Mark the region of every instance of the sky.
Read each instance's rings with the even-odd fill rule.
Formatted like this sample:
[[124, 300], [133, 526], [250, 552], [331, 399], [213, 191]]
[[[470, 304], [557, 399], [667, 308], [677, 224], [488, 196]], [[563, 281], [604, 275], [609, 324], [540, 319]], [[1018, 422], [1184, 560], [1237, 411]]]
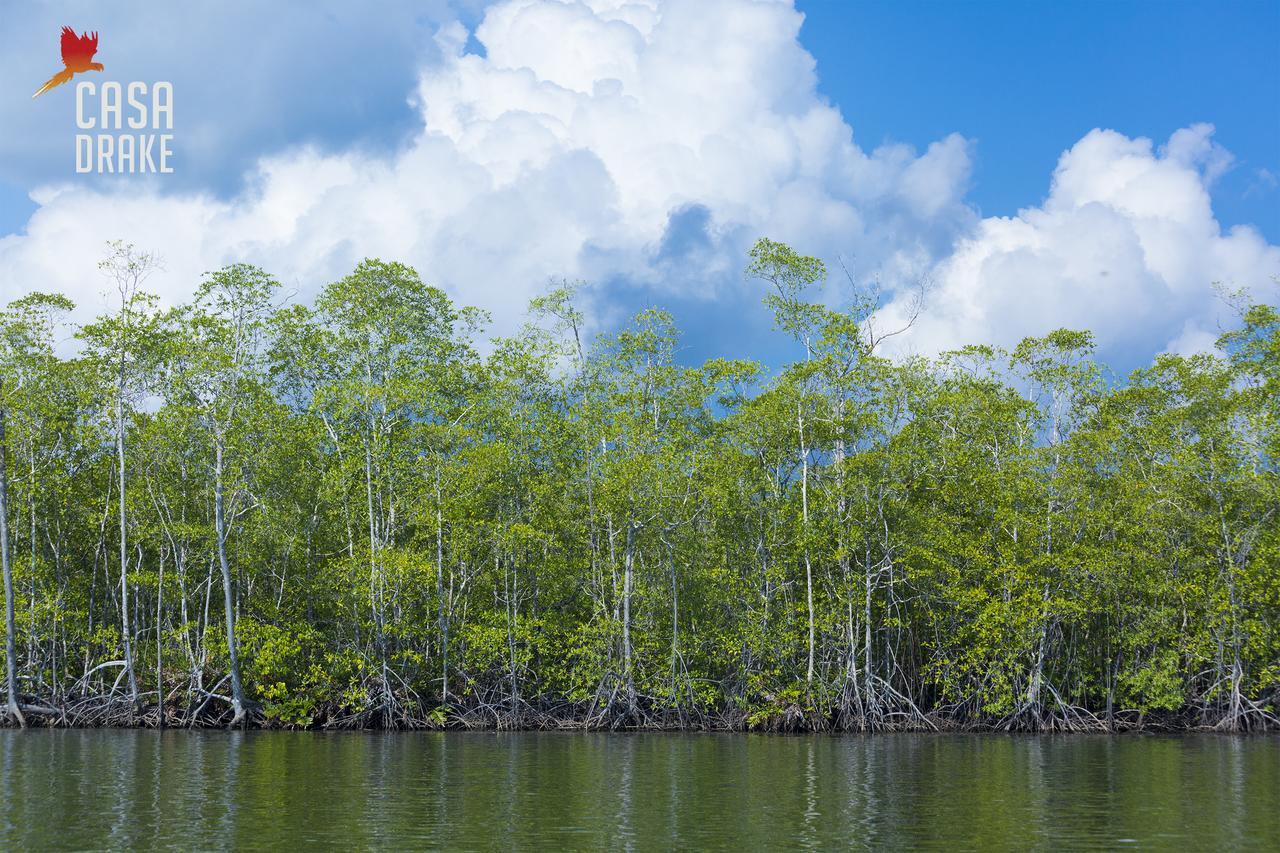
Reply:
[[[1113, 0], [1109, 2], [886, 2], [882, 0], [428, 0], [351, 3], [34, 3], [0, 0], [0, 301], [57, 289], [77, 300], [80, 320], [103, 309], [105, 284], [96, 268], [106, 240], [120, 238], [161, 254], [165, 266], [147, 284], [169, 303], [188, 297], [204, 272], [235, 260], [261, 264], [302, 302], [368, 255], [406, 261], [461, 302], [489, 310], [494, 335], [517, 331], [527, 302], [555, 278], [583, 279], [592, 329], [614, 330], [633, 312], [655, 304], [673, 310], [684, 332], [683, 359], [741, 355], [775, 361], [787, 353], [743, 268], [751, 242], [765, 235], [827, 260], [834, 274], [821, 298], [838, 305], [848, 278], [883, 288], [882, 325], [902, 323], [918, 286], [928, 287], [925, 314], [893, 343], [894, 352], [931, 354], [978, 341], [1008, 346], [1061, 326], [1092, 329], [1105, 359], [1128, 368], [1160, 352], [1206, 350], [1228, 319], [1214, 282], [1275, 302], [1280, 292], [1280, 2]], [[173, 174], [87, 175], [75, 173], [75, 86], [30, 97], [60, 65], [57, 34], [63, 25], [98, 32], [102, 70], [75, 79], [174, 84]]]

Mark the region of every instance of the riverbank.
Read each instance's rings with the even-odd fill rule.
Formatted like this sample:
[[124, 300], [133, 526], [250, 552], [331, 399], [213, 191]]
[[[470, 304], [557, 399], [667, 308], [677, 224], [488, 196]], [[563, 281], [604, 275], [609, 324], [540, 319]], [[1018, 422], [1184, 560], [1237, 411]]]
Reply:
[[[1004, 351], [982, 342], [937, 359], [882, 360], [866, 336], [874, 299], [837, 312], [826, 303], [823, 262], [764, 238], [746, 256], [746, 273], [794, 345], [771, 372], [735, 357], [688, 364], [673, 316], [651, 309], [586, 343], [578, 334], [590, 292], [565, 283], [533, 301], [525, 332], [490, 349], [476, 315], [401, 263], [368, 258], [321, 289], [312, 305], [283, 304], [271, 273], [239, 262], [208, 274], [195, 301], [163, 311], [142, 293], [74, 330], [60, 326], [71, 300], [50, 294], [15, 303], [0, 319], [0, 339], [16, 342], [0, 373], [23, 377], [23, 393], [6, 396], [0, 447], [0, 558], [7, 592], [3, 695], [22, 695], [34, 723], [69, 725], [231, 725], [383, 729], [445, 727], [814, 731], [936, 730], [1099, 731], [1155, 727], [1252, 731], [1278, 725], [1280, 645], [1280, 315], [1270, 304], [1243, 306], [1213, 355], [1161, 356], [1119, 381], [1095, 356], [1088, 331], [1057, 330]], [[154, 257], [116, 243], [101, 265], [129, 294]], [[60, 356], [67, 335], [84, 341], [81, 357]]]
[[717, 713], [637, 706], [630, 709], [602, 708], [589, 704], [558, 704], [542, 708], [526, 703], [519, 709], [476, 704], [437, 706], [416, 714], [402, 706], [394, 717], [377, 710], [358, 712], [340, 708], [325, 709], [309, 720], [291, 723], [272, 717], [259, 703], [252, 703], [243, 717], [236, 722], [231, 711], [208, 702], [192, 707], [165, 706], [163, 715], [155, 704], [136, 706], [121, 697], [83, 697], [59, 704], [24, 702], [19, 705], [22, 716], [5, 715], [0, 724], [9, 727], [143, 729], [223, 729], [317, 731], [365, 730], [378, 731], [515, 731], [784, 733], [788, 734], [901, 733], [1253, 733], [1280, 732], [1280, 720], [1270, 706], [1252, 702], [1234, 713], [1207, 707], [1188, 707], [1175, 712], [1145, 713], [1122, 710], [1107, 717], [1082, 708], [1023, 708], [1014, 713], [965, 718], [917, 711], [871, 719], [846, 713], [822, 714], [794, 705], [777, 714], [752, 716], [735, 709]]

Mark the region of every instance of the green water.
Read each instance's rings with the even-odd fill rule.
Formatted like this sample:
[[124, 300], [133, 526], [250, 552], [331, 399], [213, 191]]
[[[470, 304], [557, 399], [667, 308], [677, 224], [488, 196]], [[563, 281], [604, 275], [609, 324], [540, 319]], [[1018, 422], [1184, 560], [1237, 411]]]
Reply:
[[1150, 849], [1280, 849], [1280, 738], [1215, 737], [802, 736], [425, 733], [420, 734], [6, 730], [0, 733], [0, 846], [4, 849], [363, 849], [758, 849], [788, 847], [849, 848], [1044, 849], [1133, 846]]

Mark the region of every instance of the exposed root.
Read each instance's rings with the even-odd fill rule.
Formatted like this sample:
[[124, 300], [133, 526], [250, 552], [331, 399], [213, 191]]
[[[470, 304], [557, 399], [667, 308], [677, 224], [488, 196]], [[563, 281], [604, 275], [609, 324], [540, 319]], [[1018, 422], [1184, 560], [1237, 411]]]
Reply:
[[1052, 685], [1044, 682], [1042, 689], [1048, 691], [1053, 699], [1053, 707], [1048, 707], [1037, 701], [1028, 701], [1023, 703], [1011, 713], [1000, 720], [994, 728], [998, 731], [1021, 731], [1038, 733], [1059, 732], [1105, 732], [1111, 730], [1106, 722], [1085, 708], [1067, 703]]
[[922, 711], [912, 699], [878, 676], [872, 676], [869, 684], [851, 678], [846, 681], [835, 716], [836, 727], [843, 731], [875, 732], [898, 731], [937, 731], [939, 727], [931, 717]]
[[[1050, 683], [1041, 686], [1048, 703], [1023, 702], [1002, 718], [985, 717], [974, 699], [926, 710], [883, 679], [848, 681], [830, 693], [815, 685], [815, 696], [807, 702], [766, 695], [749, 700], [740, 696], [718, 709], [672, 704], [670, 695], [652, 696], [630, 689], [621, 678], [605, 677], [590, 700], [531, 700], [496, 689], [480, 690], [473, 679], [458, 679], [472, 690], [470, 696], [452, 696], [449, 704], [425, 699], [389, 672], [390, 690], [379, 675], [364, 685], [367, 703], [357, 706], [322, 705], [304, 728], [406, 730], [433, 729], [483, 730], [670, 731], [760, 731], [784, 733], [937, 731], [942, 730], [1054, 733], [1156, 730], [1245, 732], [1280, 731], [1280, 719], [1274, 710], [1274, 697], [1254, 699], [1236, 695], [1228, 710], [1208, 703], [1150, 716], [1132, 709], [1118, 709], [1108, 721], [1085, 708], [1067, 702]], [[99, 727], [298, 728], [274, 718], [261, 705], [249, 701], [237, 712], [231, 697], [219, 693], [228, 679], [224, 677], [207, 690], [194, 683], [176, 686], [163, 701], [155, 691], [141, 694], [137, 705], [120, 689], [97, 693], [80, 692], [45, 701], [21, 695], [5, 713], [4, 724], [16, 726]], [[185, 690], [190, 698], [185, 707], [174, 699]], [[747, 713], [761, 704], [772, 711]]]
[[1218, 731], [1237, 732], [1260, 732], [1280, 729], [1280, 717], [1270, 711], [1262, 703], [1253, 701], [1243, 696], [1237, 696], [1233, 706], [1213, 728]]

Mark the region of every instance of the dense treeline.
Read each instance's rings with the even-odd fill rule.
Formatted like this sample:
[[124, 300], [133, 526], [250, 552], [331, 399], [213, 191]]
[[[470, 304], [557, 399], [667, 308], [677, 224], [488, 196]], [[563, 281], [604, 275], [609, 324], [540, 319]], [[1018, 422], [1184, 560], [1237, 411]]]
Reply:
[[307, 306], [285, 305], [269, 274], [240, 263], [207, 275], [190, 304], [166, 311], [143, 289], [155, 258], [118, 243], [102, 266], [115, 286], [112, 312], [74, 331], [65, 326], [68, 299], [38, 294], [14, 302], [0, 320], [0, 548], [4, 560], [9, 720], [58, 724], [479, 725], [697, 726], [851, 730], [961, 726], [1030, 730], [1128, 728], [1149, 724], [1254, 729], [1276, 725], [1280, 683], [1280, 314], [1266, 305], [1245, 306], [1215, 355], [1163, 356], [1122, 382], [1106, 380], [1086, 333], [1061, 330], [1006, 351], [978, 345], [931, 360], [881, 358], [868, 295], [853, 293], [840, 310], [813, 301], [828, 274], [820, 262], [761, 240], [747, 270], [795, 346], [796, 361], [768, 377], [756, 363], [724, 360], [682, 366], [671, 317], [655, 309], [589, 344], [571, 284], [534, 301], [524, 332], [477, 347], [484, 316], [458, 307], [406, 266], [369, 259]]

